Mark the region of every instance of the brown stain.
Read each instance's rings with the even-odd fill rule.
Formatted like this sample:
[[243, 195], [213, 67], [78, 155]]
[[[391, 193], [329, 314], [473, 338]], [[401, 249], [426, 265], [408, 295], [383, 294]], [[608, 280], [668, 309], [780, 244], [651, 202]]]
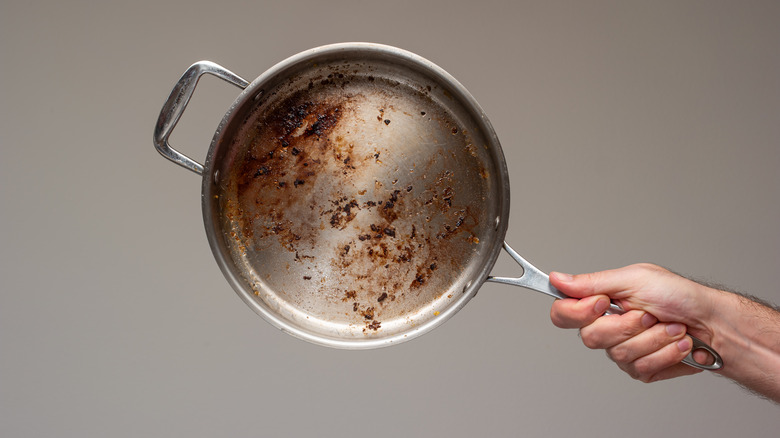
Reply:
[[[301, 201], [311, 197], [312, 187], [315, 183], [317, 175], [330, 166], [331, 157], [327, 155], [334, 149], [328, 136], [342, 117], [343, 106], [341, 102], [317, 102], [306, 100], [304, 94], [297, 93], [284, 102], [257, 124], [253, 133], [252, 146], [248, 149], [234, 177], [237, 189], [237, 197], [240, 208], [236, 210], [242, 221], [242, 230], [244, 238], [262, 238], [271, 235], [277, 236], [284, 247], [291, 251], [296, 251], [296, 243], [305, 237], [311, 237], [314, 231], [308, 232], [298, 225], [287, 212], [300, 209]], [[348, 159], [345, 167], [350, 168]]]

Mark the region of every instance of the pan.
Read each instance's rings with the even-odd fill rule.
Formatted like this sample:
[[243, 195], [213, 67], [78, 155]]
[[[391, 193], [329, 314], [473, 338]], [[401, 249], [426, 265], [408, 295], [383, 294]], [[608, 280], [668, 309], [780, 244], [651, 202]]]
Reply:
[[[548, 276], [533, 266], [504, 242], [509, 217], [510, 187], [507, 167], [499, 141], [485, 113], [467, 90], [444, 70], [424, 58], [397, 48], [372, 43], [346, 43], [319, 47], [295, 55], [270, 68], [251, 83], [215, 63], [204, 61], [191, 65], [177, 83], [163, 107], [154, 131], [154, 145], [164, 157], [202, 176], [202, 209], [207, 238], [217, 263], [234, 290], [256, 313], [284, 332], [316, 344], [345, 349], [369, 349], [397, 344], [431, 331], [462, 309], [486, 281], [517, 285], [558, 298], [566, 297], [549, 284]], [[212, 74], [242, 89], [217, 128], [203, 165], [171, 148], [168, 139], [186, 107], [201, 75]], [[502, 248], [523, 268], [519, 277], [490, 277], [490, 272]], [[723, 362], [710, 347], [694, 338], [695, 349], [707, 349], [716, 359], [712, 365], [700, 365], [689, 356], [683, 362], [703, 369], [719, 369]], [[614, 303], [610, 313], [623, 313]]]

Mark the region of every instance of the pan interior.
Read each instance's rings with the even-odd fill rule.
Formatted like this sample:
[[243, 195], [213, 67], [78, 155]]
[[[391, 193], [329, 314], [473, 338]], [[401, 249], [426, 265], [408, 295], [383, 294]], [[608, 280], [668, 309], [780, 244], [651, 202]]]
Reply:
[[451, 315], [473, 295], [491, 267], [502, 238], [500, 220], [506, 197], [502, 171], [503, 158], [491, 127], [481, 120], [481, 113], [430, 72], [405, 60], [363, 57], [357, 62], [336, 54], [326, 58], [298, 62], [286, 68], [283, 80], [257, 78], [221, 135], [215, 136], [210, 201], [218, 244], [226, 254], [238, 286], [265, 316], [305, 337], [354, 341], [401, 338], [421, 326], [437, 324], [436, 319]]

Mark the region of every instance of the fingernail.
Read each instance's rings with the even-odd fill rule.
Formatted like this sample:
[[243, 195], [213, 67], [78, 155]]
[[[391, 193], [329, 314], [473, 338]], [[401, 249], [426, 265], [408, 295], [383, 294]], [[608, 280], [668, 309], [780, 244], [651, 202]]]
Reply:
[[553, 275], [560, 281], [566, 282], [570, 282], [573, 281], [574, 277], [570, 274], [563, 273], [559, 272], [554, 272], [550, 274]]
[[678, 341], [677, 345], [680, 352], [685, 352], [689, 350], [692, 346], [691, 340], [687, 337], [686, 337]]
[[607, 308], [609, 308], [610, 303], [608, 299], [601, 298], [603, 299], [600, 299], [595, 303], [594, 308], [595, 312], [599, 315], [601, 315], [606, 312]]
[[641, 323], [643, 327], [648, 328], [652, 327], [654, 324], [658, 322], [657, 318], [655, 318], [652, 314], [646, 313], [642, 316], [641, 321]]
[[683, 324], [677, 323], [671, 323], [673, 324], [669, 324], [666, 328], [667, 334], [671, 336], [676, 336], [682, 334], [685, 330], [685, 328]]

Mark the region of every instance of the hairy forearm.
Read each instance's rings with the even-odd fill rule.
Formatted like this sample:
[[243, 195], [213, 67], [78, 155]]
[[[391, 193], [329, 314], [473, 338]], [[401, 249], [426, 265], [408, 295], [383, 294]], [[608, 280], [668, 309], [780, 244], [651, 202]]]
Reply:
[[713, 308], [711, 327], [714, 335], [713, 346], [722, 356], [725, 364], [720, 374], [732, 379], [745, 387], [780, 404], [780, 312], [748, 298], [733, 293], [718, 291]]

